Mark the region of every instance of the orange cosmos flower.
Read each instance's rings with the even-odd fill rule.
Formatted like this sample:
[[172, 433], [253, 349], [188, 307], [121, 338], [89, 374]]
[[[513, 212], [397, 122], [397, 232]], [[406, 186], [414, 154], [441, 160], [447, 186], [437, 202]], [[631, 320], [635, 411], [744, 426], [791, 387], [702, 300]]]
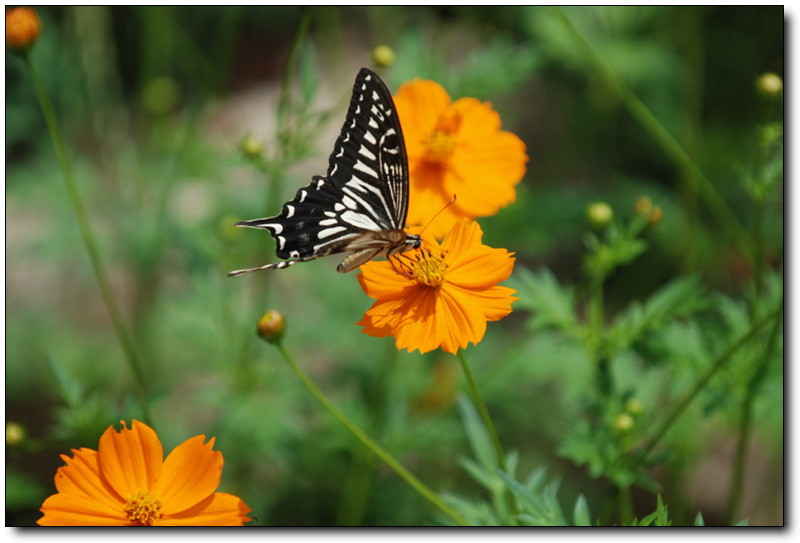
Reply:
[[440, 347], [446, 352], [453, 353], [471, 343], [476, 344], [484, 337], [487, 321], [499, 320], [511, 312], [511, 303], [516, 300], [514, 289], [496, 285], [509, 277], [513, 269], [514, 257], [504, 249], [495, 249], [481, 244], [482, 230], [477, 223], [464, 220], [454, 225], [440, 246], [430, 235], [424, 236], [423, 248], [392, 257], [393, 261], [369, 262], [361, 266], [358, 279], [365, 293], [377, 300], [357, 324], [364, 327], [363, 332], [375, 337], [385, 337], [393, 335], [398, 349], [419, 350], [422, 354]]
[[215, 491], [219, 484], [223, 465], [222, 453], [212, 450], [214, 438], [204, 445], [205, 435], [191, 438], [174, 449], [164, 462], [162, 446], [155, 432], [145, 424], [134, 420], [129, 430], [122, 421], [123, 429], [117, 433], [110, 426], [99, 440], [98, 452], [85, 448], [73, 451], [74, 457], [60, 456], [67, 465], [58, 469], [55, 480], [58, 493], [47, 498], [40, 509], [45, 515], [36, 522], [44, 526], [240, 526], [251, 519], [246, 515], [250, 510], [239, 497]]
[[410, 196], [407, 223], [413, 225], [424, 224], [457, 195], [456, 202], [444, 210], [428, 228], [436, 238], [441, 239], [459, 219], [493, 216], [500, 208], [514, 201], [516, 196], [515, 186], [524, 176], [528, 159], [525, 145], [515, 134], [501, 130], [500, 115], [490, 105], [473, 98], [462, 98], [453, 102], [443, 87], [434, 81], [416, 79], [401, 86], [394, 98], [395, 104], [402, 127], [409, 161]]

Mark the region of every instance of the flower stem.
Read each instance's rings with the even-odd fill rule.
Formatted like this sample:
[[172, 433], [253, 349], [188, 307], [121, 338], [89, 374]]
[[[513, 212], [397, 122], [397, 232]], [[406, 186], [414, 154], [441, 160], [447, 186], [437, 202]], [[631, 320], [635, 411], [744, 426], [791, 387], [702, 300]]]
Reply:
[[655, 435], [645, 447], [638, 457], [639, 462], [643, 461], [686, 408], [702, 390], [714, 375], [749, 341], [766, 325], [775, 319], [779, 321], [783, 311], [783, 300], [779, 307], [763, 319], [753, 324], [748, 332], [732, 345], [723, 353], [689, 393], [673, 408]]
[[744, 401], [742, 405], [740, 423], [740, 432], [734, 464], [732, 487], [729, 497], [726, 517], [729, 525], [736, 524], [741, 500], [747, 452], [751, 434], [753, 409], [753, 404], [761, 384], [767, 373], [782, 319], [776, 318], [765, 346], [763, 356], [748, 384]]
[[26, 51], [23, 55], [28, 70], [57, 154], [67, 189], [85, 246], [88, 252], [96, 280], [114, 329], [135, 380], [144, 422], [152, 425], [146, 398], [146, 384], [143, 371], [132, 342], [125, 328], [106, 275], [100, 256], [72, 170], [71, 164], [65, 147], [53, 106], [31, 59], [30, 52]]
[[405, 468], [390, 454], [368, 436], [331, 403], [327, 398], [316, 386], [296, 363], [286, 349], [281, 340], [276, 344], [282, 356], [291, 369], [319, 402], [330, 412], [333, 417], [353, 434], [358, 440], [390, 466], [393, 470], [411, 486], [453, 520], [463, 526], [469, 526], [468, 521], [452, 508], [443, 502], [441, 498]]
[[[470, 368], [466, 360], [463, 350], [459, 348], [457, 355], [467, 380], [476, 402], [479, 412], [488, 431], [496, 453], [499, 468], [505, 473], [508, 473], [503, 450], [493, 423], [478, 388]], [[513, 516], [516, 517], [519, 513], [516, 501], [511, 493], [510, 488], [508, 494]]]

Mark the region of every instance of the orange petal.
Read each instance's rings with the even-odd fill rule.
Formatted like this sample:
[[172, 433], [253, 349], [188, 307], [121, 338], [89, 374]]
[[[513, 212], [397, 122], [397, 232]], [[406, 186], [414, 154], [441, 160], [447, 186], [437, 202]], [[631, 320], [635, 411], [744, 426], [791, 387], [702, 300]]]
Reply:
[[206, 436], [200, 435], [187, 440], [173, 450], [164, 462], [164, 466], [154, 493], [163, 501], [162, 515], [174, 515], [193, 507], [213, 493], [219, 485], [223, 464], [223, 458], [221, 452], [212, 450], [214, 438], [211, 438], [207, 444], [203, 444]]
[[46, 499], [40, 509], [45, 515], [36, 522], [43, 526], [121, 526], [128, 525], [128, 521], [121, 504], [115, 504], [107, 500], [102, 500], [80, 495], [70, 494], [55, 494]]
[[375, 262], [371, 261], [361, 266], [357, 276], [359, 283], [366, 294], [374, 299], [389, 298], [395, 298], [401, 296], [404, 289], [408, 287], [410, 283], [408, 279], [396, 273], [388, 261]]
[[466, 296], [470, 297], [470, 303], [479, 308], [485, 320], [490, 321], [496, 321], [508, 315], [512, 311], [511, 304], [518, 299], [515, 295], [516, 291], [510, 288], [501, 286], [496, 286], [480, 289], [463, 289], [456, 285], [448, 285], [448, 291], [452, 293], [459, 290]]
[[433, 81], [416, 79], [408, 83], [403, 84], [395, 95], [394, 100], [402, 128], [409, 157], [418, 157], [422, 152], [422, 141], [435, 127], [440, 115], [450, 106], [450, 98], [443, 86]]
[[61, 455], [66, 465], [58, 469], [55, 478], [55, 483], [58, 493], [73, 496], [94, 499], [120, 506], [125, 500], [114, 491], [102, 476], [98, 463], [97, 452], [86, 448], [82, 448], [78, 450], [72, 449], [73, 456]]
[[151, 492], [161, 471], [163, 459], [163, 448], [154, 430], [145, 424], [134, 420], [131, 429], [124, 427], [118, 432], [114, 431], [113, 427], [109, 427], [100, 439], [98, 450], [98, 461], [100, 469], [105, 479], [117, 493], [125, 499], [141, 490]]
[[252, 519], [247, 515], [251, 510], [241, 499], [236, 496], [224, 493], [216, 493], [189, 509], [179, 513], [168, 515], [163, 515], [153, 526], [241, 526]]

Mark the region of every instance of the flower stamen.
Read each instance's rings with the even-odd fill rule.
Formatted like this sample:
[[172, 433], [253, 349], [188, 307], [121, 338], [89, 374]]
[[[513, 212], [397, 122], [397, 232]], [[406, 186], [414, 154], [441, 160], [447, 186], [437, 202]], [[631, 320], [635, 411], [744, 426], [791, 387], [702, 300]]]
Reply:
[[447, 162], [454, 151], [457, 143], [456, 136], [461, 123], [461, 117], [459, 113], [453, 110], [449, 110], [440, 116], [434, 129], [424, 137], [422, 143], [425, 150], [425, 157], [428, 162], [436, 164], [441, 164]]
[[154, 522], [160, 518], [160, 510], [163, 504], [155, 495], [139, 490], [136, 494], [129, 498], [124, 507], [127, 517], [135, 526], [152, 526]]
[[439, 287], [444, 281], [448, 266], [444, 258], [444, 252], [441, 252], [439, 256], [434, 255], [429, 249], [421, 249], [416, 256], [416, 261], [412, 263], [409, 277], [415, 284], [423, 284], [432, 287]]

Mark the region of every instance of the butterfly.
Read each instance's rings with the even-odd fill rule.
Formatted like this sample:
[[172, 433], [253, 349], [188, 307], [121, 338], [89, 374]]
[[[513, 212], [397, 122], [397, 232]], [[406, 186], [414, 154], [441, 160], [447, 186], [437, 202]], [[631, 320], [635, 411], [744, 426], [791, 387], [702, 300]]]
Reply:
[[369, 69], [363, 67], [356, 77], [347, 116], [329, 159], [327, 176], [313, 176], [311, 183], [299, 189], [293, 199], [282, 206], [281, 213], [276, 216], [239, 222], [235, 226], [267, 229], [275, 240], [277, 257], [288, 260], [253, 268], [231, 271], [228, 277], [265, 269], [282, 269], [296, 264], [339, 253], [349, 253], [337, 267], [337, 272], [346, 273], [379, 256], [389, 257], [421, 246], [421, 236], [408, 234], [404, 230], [408, 207], [408, 161], [401, 127], [390, 91], [379, 77]]

